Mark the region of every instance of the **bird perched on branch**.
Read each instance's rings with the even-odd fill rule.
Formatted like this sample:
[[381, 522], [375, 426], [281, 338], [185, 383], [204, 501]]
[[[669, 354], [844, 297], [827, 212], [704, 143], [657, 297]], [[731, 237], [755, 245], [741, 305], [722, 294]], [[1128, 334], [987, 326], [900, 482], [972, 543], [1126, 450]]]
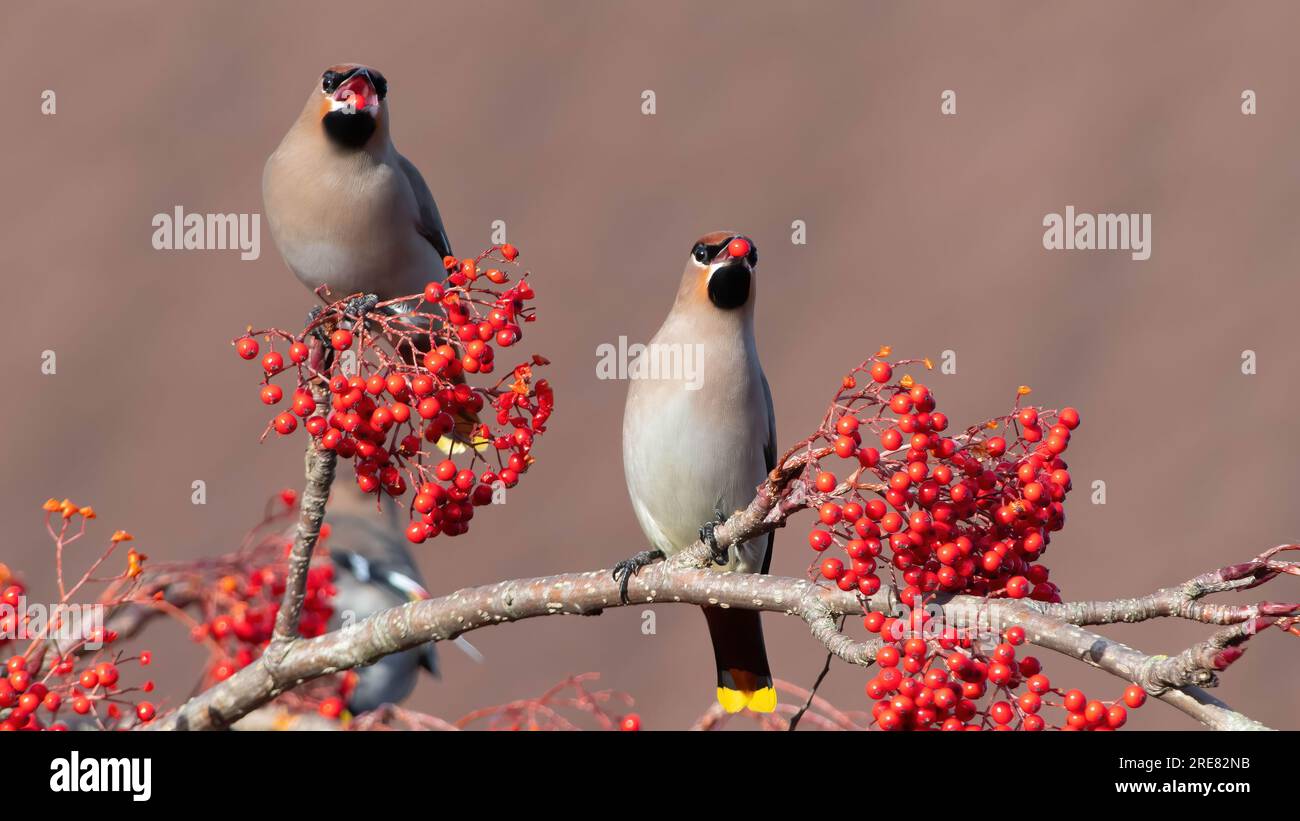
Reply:
[[330, 67], [321, 76], [298, 117], [266, 163], [263, 176], [263, 194], [268, 223], [275, 242], [287, 264], [310, 290], [326, 286], [335, 299], [355, 293], [373, 294], [384, 300], [421, 292], [429, 281], [446, 275], [442, 260], [453, 253], [434, 198], [418, 169], [395, 148], [390, 133], [387, 80], [379, 71], [362, 65], [344, 64]]
[[[358, 64], [339, 64], [326, 69], [313, 88], [300, 114], [266, 163], [263, 175], [264, 206], [271, 235], [283, 258], [303, 284], [329, 302], [359, 293], [348, 305], [348, 314], [361, 318], [380, 302], [423, 292], [428, 283], [446, 278], [445, 258], [453, 254], [436, 202], [418, 169], [395, 148], [390, 134], [387, 79], [377, 70]], [[462, 449], [472, 442], [480, 451], [488, 445], [476, 437], [478, 419], [467, 413], [456, 417], [452, 441], [445, 437], [438, 446], [447, 453]], [[414, 361], [415, 351], [405, 351], [408, 361]]]
[[[729, 513], [747, 505], [776, 460], [775, 420], [770, 390], [760, 364], [754, 333], [756, 248], [748, 238], [728, 231], [704, 235], [691, 249], [672, 309], [647, 349], [665, 363], [697, 360], [698, 374], [672, 373], [673, 368], [659, 368], [658, 379], [633, 378], [624, 415], [623, 451], [626, 479], [635, 514], [653, 549], [638, 554], [615, 567], [626, 600], [627, 579], [641, 567], [687, 548], [700, 537], [715, 548], [714, 562], [723, 570], [750, 573], [769, 572], [773, 533], [718, 552], [712, 529]], [[705, 612], [717, 664], [717, 699], [727, 711], [771, 712], [777, 706], [758, 611], [706, 606]]]

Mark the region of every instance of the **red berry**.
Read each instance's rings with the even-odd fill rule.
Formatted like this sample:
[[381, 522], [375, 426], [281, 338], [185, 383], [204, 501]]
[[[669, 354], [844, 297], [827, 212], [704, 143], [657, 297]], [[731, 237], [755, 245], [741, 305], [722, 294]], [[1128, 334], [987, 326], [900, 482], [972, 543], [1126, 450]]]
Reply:
[[278, 415], [274, 421], [274, 427], [277, 432], [282, 435], [286, 435], [292, 433], [297, 427], [297, 419], [290, 413], [286, 412]]
[[405, 534], [408, 540], [417, 544], [423, 543], [428, 538], [430, 526], [421, 521], [412, 521], [406, 529]]
[[259, 351], [259, 346], [257, 342], [250, 337], [245, 337], [238, 340], [235, 347], [238, 355], [245, 360], [250, 360], [256, 357]]
[[269, 374], [277, 373], [283, 369], [283, 358], [281, 354], [275, 351], [269, 351], [262, 359], [262, 366], [265, 372]]
[[346, 329], [338, 329], [331, 334], [330, 339], [331, 346], [336, 350], [341, 351], [348, 349], [353, 343], [353, 336], [352, 332]]
[[1127, 720], [1127, 712], [1123, 706], [1115, 705], [1109, 708], [1106, 712], [1105, 719], [1106, 725], [1112, 728], [1117, 729], [1125, 724]]
[[1073, 713], [1083, 711], [1086, 703], [1086, 697], [1080, 690], [1074, 689], [1069, 691], [1065, 694], [1063, 703], [1066, 710]]
[[1128, 707], [1135, 709], [1141, 707], [1145, 702], [1147, 698], [1147, 692], [1141, 687], [1135, 684], [1126, 688], [1123, 695], [1123, 700]]

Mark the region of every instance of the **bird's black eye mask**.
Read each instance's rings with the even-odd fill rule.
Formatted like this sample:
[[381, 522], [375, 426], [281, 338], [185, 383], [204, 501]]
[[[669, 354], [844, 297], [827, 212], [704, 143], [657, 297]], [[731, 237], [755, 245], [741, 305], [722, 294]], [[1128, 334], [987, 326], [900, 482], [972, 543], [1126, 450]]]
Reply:
[[[340, 86], [344, 82], [359, 71], [362, 71], [361, 67], [356, 67], [346, 72], [326, 71], [322, 76], [322, 90], [328, 94], [333, 94]], [[386, 80], [378, 71], [371, 69], [366, 69], [380, 100], [385, 100], [388, 88]]]

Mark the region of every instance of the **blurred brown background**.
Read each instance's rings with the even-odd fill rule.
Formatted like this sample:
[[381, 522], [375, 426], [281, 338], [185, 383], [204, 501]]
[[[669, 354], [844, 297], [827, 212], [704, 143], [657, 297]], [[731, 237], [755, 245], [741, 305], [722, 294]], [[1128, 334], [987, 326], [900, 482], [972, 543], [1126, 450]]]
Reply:
[[[791, 442], [815, 424], [843, 371], [886, 342], [901, 356], [957, 352], [958, 374], [928, 380], [959, 425], [1006, 410], [1021, 382], [1046, 406], [1077, 405], [1085, 421], [1069, 453], [1077, 489], [1047, 561], [1069, 598], [1141, 594], [1300, 536], [1291, 417], [1300, 395], [1294, 330], [1300, 74], [1294, 41], [1300, 10], [1286, 3], [983, 4], [509, 2], [8, 4], [0, 44], [5, 84], [3, 238], [5, 416], [0, 506], [7, 533], [0, 556], [48, 595], [52, 562], [38, 504], [50, 494], [97, 506], [99, 536], [127, 527], [153, 558], [176, 558], [230, 550], [272, 491], [301, 484], [301, 439], [256, 444], [267, 414], [256, 398], [256, 369], [236, 359], [227, 342], [246, 326], [299, 324], [311, 300], [279, 259], [263, 220], [261, 259], [242, 263], [236, 251], [153, 251], [150, 222], [156, 212], [261, 212], [260, 171], [324, 66], [349, 59], [377, 66], [390, 78], [394, 139], [428, 179], [461, 254], [487, 246], [491, 221], [502, 218], [538, 283], [540, 316], [526, 347], [552, 357], [558, 409], [528, 480], [463, 539], [426, 543], [419, 561], [436, 591], [512, 577], [603, 567], [643, 546], [623, 486], [619, 446], [625, 383], [595, 380], [595, 347], [622, 335], [647, 341], [667, 311], [693, 238], [716, 227], [746, 231], [760, 245], [759, 345], [778, 409], [780, 440]], [[634, 693], [647, 728], [685, 727], [712, 700], [713, 674], [702, 616], [692, 608], [663, 606], [656, 636], [642, 636], [638, 607], [590, 619], [540, 619], [472, 634], [489, 661], [480, 667], [446, 648], [443, 682], [424, 681], [412, 705], [452, 719], [473, 707], [535, 694], [570, 672], [601, 670], [606, 684]], [[1217, 694], [1273, 726], [1300, 728], [1300, 646], [1279, 634], [1260, 637]], [[1152, 212], [1155, 252], [1143, 263], [1122, 252], [1045, 252], [1040, 220], [1073, 204], [1081, 211]], [[808, 686], [824, 659], [800, 621], [765, 618], [776, 675]], [[152, 636], [162, 691], [179, 699], [201, 654], [170, 624]], [[1172, 622], [1106, 631], [1153, 652], [1179, 650], [1207, 628]], [[774, 572], [798, 575], [810, 560], [803, 521], [778, 536]], [[1055, 679], [1113, 698], [1123, 685], [1061, 658], [1046, 659]], [[836, 665], [823, 692], [840, 706], [865, 709], [861, 672]], [[1183, 715], [1155, 702], [1130, 722], [1140, 728], [1190, 728]], [[942, 90], [958, 92], [958, 116], [939, 116]], [[1242, 349], [1258, 351], [1259, 375], [1241, 375]], [[1109, 503], [1090, 505], [1087, 485], [1105, 479]], [[1240, 114], [1242, 89], [1258, 93], [1258, 116]], [[808, 245], [790, 244], [791, 221], [807, 221]], [[42, 90], [57, 91], [57, 115], [40, 115]], [[189, 503], [193, 480], [207, 481], [208, 505]], [[57, 352], [58, 375], [40, 374], [40, 353]], [[642, 90], [656, 91], [658, 114], [640, 114]], [[1279, 582], [1271, 598], [1300, 595]]]

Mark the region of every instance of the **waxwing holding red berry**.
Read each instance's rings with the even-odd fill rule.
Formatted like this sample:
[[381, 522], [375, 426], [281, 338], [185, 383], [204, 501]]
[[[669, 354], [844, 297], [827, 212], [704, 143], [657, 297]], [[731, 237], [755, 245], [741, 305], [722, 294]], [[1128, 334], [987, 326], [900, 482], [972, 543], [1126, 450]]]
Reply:
[[[614, 575], [624, 581], [640, 567], [658, 558], [671, 556], [702, 538], [716, 546], [711, 534], [718, 520], [747, 505], [776, 460], [775, 419], [770, 391], [759, 361], [753, 327], [757, 251], [751, 239], [726, 231], [707, 234], [692, 246], [673, 307], [648, 348], [648, 355], [682, 364], [678, 373], [658, 373], [656, 378], [632, 378], [624, 417], [623, 448], [625, 475], [635, 514], [653, 548], [619, 564]], [[776, 702], [758, 611], [705, 607], [705, 614], [714, 648], [718, 699], [727, 712], [775, 710]], [[714, 554], [719, 569], [750, 573], [769, 572], [773, 536], [769, 534]]]
[[[395, 149], [389, 132], [388, 81], [377, 69], [350, 63], [332, 66], [319, 77], [299, 115], [267, 162], [263, 174], [263, 193], [266, 216], [274, 242], [288, 266], [303, 284], [329, 302], [357, 294], [363, 295], [365, 311], [381, 301], [423, 292], [429, 283], [445, 280], [452, 251], [436, 202], [417, 167]], [[475, 435], [479, 419], [469, 415], [457, 418], [451, 435], [438, 443], [443, 452], [456, 453], [471, 444], [481, 451], [488, 446]]]

